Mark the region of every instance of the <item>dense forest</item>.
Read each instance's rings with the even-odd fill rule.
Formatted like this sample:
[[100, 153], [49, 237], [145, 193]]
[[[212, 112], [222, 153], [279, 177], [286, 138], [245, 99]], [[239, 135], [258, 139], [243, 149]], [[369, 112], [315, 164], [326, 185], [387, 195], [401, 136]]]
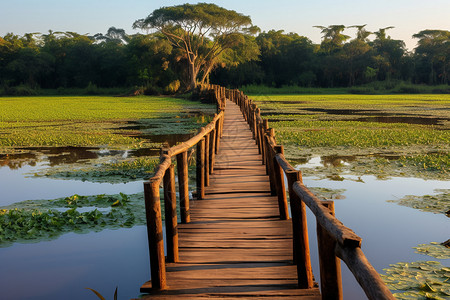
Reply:
[[[374, 32], [366, 31], [366, 25], [346, 27], [342, 25], [332, 25], [327, 27], [315, 26], [322, 32], [322, 42], [316, 45], [309, 39], [296, 33], [287, 33], [279, 31], [260, 32], [257, 28], [240, 35], [240, 41], [231, 43], [227, 49], [221, 49], [214, 58], [202, 63], [203, 70], [199, 67], [197, 81], [209, 82], [230, 87], [257, 84], [278, 87], [289, 85], [308, 87], [351, 87], [380, 81], [387, 82], [403, 81], [408, 83], [434, 85], [450, 83], [450, 30], [423, 30], [413, 36], [417, 41], [417, 47], [410, 52], [406, 50], [404, 41], [392, 39], [388, 33], [393, 27], [382, 28]], [[104, 34], [84, 35], [73, 32], [28, 33], [22, 36], [9, 33], [0, 38], [0, 94], [26, 94], [41, 89], [96, 88], [125, 88], [145, 91], [150, 94], [171, 93], [190, 87], [188, 72], [190, 55], [160, 31], [154, 30], [150, 34], [141, 19], [133, 25], [142, 32], [130, 35], [123, 30], [112, 27]], [[357, 34], [353, 38], [343, 33], [348, 28], [357, 28]], [[209, 37], [208, 43], [214, 46], [216, 42]], [[193, 37], [198, 40], [199, 35]]]

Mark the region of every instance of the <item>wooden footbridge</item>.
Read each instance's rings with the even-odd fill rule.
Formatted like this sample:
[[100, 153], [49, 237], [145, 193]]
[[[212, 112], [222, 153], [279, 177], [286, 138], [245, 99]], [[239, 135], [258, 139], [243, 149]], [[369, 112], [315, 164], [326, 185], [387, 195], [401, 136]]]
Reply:
[[[365, 292], [369, 299], [395, 299], [360, 250], [361, 238], [334, 217], [334, 207], [332, 201], [320, 201], [302, 183], [300, 171], [296, 171], [284, 158], [282, 146], [276, 144], [273, 129], [268, 128], [268, 122], [260, 118], [258, 108], [241, 92], [216, 86], [208, 86], [201, 89], [201, 94], [211, 98], [218, 103], [218, 112], [211, 123], [204, 127], [199, 134], [186, 142], [162, 151], [161, 161], [153, 178], [144, 183], [150, 258], [151, 279], [141, 287], [141, 292], [150, 294], [143, 299], [251, 298], [262, 299], [342, 299], [340, 258], [346, 263]], [[320, 291], [311, 269], [305, 206], [310, 208], [316, 217], [320, 265]], [[189, 200], [188, 157], [192, 147], [196, 148], [196, 190], [193, 199]], [[163, 188], [167, 256], [165, 258], [160, 195], [161, 183]], [[174, 160], [177, 168], [181, 224], [177, 220], [175, 169]], [[290, 201], [290, 215], [286, 193]]]

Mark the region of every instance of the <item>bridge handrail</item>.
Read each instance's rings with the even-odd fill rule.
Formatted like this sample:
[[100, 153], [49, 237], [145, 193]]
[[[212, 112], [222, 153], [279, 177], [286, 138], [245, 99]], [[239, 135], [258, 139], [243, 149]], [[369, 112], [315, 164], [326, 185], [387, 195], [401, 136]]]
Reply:
[[266, 165], [266, 169], [270, 179], [272, 195], [278, 195], [280, 218], [289, 219], [284, 175], [287, 179], [293, 227], [294, 260], [297, 264], [299, 287], [310, 288], [314, 285], [309, 252], [309, 242], [306, 219], [305, 204], [312, 211], [316, 219], [318, 240], [321, 286], [322, 299], [343, 299], [339, 258], [344, 261], [362, 288], [369, 299], [395, 299], [391, 292], [383, 281], [380, 276], [367, 259], [361, 249], [361, 238], [334, 216], [334, 201], [320, 201], [302, 182], [301, 171], [295, 170], [285, 158], [283, 146], [276, 143], [275, 130], [269, 127], [269, 121], [260, 117], [260, 110], [254, 102], [246, 96], [238, 98], [236, 102], [239, 106], [252, 131], [262, 157], [262, 163]]
[[312, 211], [316, 219], [321, 283], [321, 291], [323, 299], [343, 299], [340, 265], [340, 258], [344, 261], [357, 280], [369, 299], [395, 299], [380, 276], [367, 259], [361, 249], [361, 238], [334, 216], [334, 201], [320, 201], [302, 182], [301, 171], [295, 170], [285, 158], [283, 146], [276, 143], [275, 130], [269, 127], [269, 121], [261, 117], [260, 108], [241, 91], [228, 89], [215, 85], [201, 85], [198, 90], [200, 95], [217, 104], [218, 113], [210, 123], [200, 130], [198, 134], [187, 141], [168, 149], [161, 149], [160, 163], [156, 168], [154, 176], [144, 183], [144, 187], [152, 282], [152, 288], [159, 289], [167, 288], [166, 282], [164, 248], [160, 198], [160, 185], [163, 180], [168, 262], [178, 262], [178, 241], [174, 166], [172, 162], [174, 156], [177, 160], [181, 223], [190, 222], [189, 206], [187, 150], [197, 145], [196, 183], [198, 200], [204, 198], [204, 187], [209, 185], [209, 174], [213, 173], [215, 155], [219, 150], [220, 139], [223, 133], [223, 123], [226, 98], [239, 105], [245, 119], [248, 123], [269, 176], [271, 193], [278, 198], [280, 219], [289, 219], [289, 213], [284, 175], [287, 178], [293, 229], [293, 260], [297, 267], [299, 288], [310, 288], [314, 286], [311, 264], [305, 205]]
[[[204, 187], [209, 185], [209, 176], [214, 170], [215, 155], [219, 150], [220, 140], [223, 133], [223, 127], [225, 100], [224, 87], [212, 86], [207, 88], [201, 87], [199, 92], [212, 91], [218, 112], [210, 123], [200, 129], [196, 135], [186, 141], [172, 147], [161, 149], [160, 162], [155, 168], [154, 174], [144, 185], [144, 193], [147, 223], [147, 229], [150, 257], [150, 265], [152, 281], [152, 288], [159, 289], [166, 289], [165, 262], [178, 262], [178, 245], [176, 195], [174, 165], [172, 161], [175, 156], [177, 161], [181, 223], [190, 223], [189, 202], [188, 169], [188, 152], [190, 148], [197, 146], [196, 180], [197, 188], [197, 198], [201, 200], [204, 196]], [[165, 259], [161, 207], [160, 186], [163, 182], [164, 197], [167, 253], [167, 260]]]

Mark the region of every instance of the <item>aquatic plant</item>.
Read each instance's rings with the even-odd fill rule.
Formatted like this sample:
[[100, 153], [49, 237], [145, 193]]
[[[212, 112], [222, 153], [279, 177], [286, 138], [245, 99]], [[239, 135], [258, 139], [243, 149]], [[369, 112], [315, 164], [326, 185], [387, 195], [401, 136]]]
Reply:
[[446, 189], [438, 189], [434, 191], [438, 193], [435, 195], [425, 195], [421, 196], [409, 195], [397, 200], [388, 200], [387, 202], [397, 203], [397, 204], [421, 210], [427, 212], [440, 213], [444, 214], [450, 217], [450, 190]]
[[85, 167], [78, 169], [69, 170], [58, 168], [51, 168], [39, 173], [36, 173], [35, 176], [44, 176], [52, 178], [65, 179], [71, 179], [94, 182], [107, 182], [111, 183], [120, 182], [128, 182], [138, 180], [144, 180], [150, 178], [155, 166], [159, 163], [159, 159], [155, 157], [142, 157], [134, 159], [114, 163], [107, 163]]
[[[91, 288], [85, 288], [92, 291], [98, 298], [102, 300], [106, 300], [100, 293], [95, 290]], [[117, 294], [118, 288], [117, 286], [114, 293], [114, 298], [112, 299], [117, 300], [117, 296], [118, 298]]]
[[450, 259], [450, 249], [439, 243], [435, 242], [431, 242], [430, 244], [420, 244], [416, 247], [412, 248], [416, 249], [416, 253], [427, 255], [438, 259]]
[[[450, 124], [446, 113], [450, 106], [450, 95], [299, 95], [279, 95], [269, 94], [250, 96], [261, 109], [264, 118], [269, 120], [269, 126], [276, 129], [277, 143], [285, 145], [285, 155], [292, 159], [312, 154], [329, 155], [359, 155], [349, 166], [343, 166], [348, 170], [354, 166], [356, 170], [349, 170], [354, 174], [373, 174], [379, 176], [409, 176], [433, 178], [448, 174], [449, 164], [448, 146], [450, 142], [450, 131], [440, 129], [448, 129]], [[381, 152], [395, 154], [399, 157], [403, 155], [397, 162], [379, 157], [371, 156], [372, 164], [363, 156]], [[361, 167], [358, 161], [362, 161]]]
[[391, 264], [389, 269], [384, 269], [387, 274], [381, 275], [390, 290], [397, 291], [394, 295], [397, 299], [447, 299], [450, 294], [450, 268], [444, 266], [440, 263], [435, 261], [419, 261], [417, 262], [406, 263], [402, 262], [395, 264]]
[[211, 104], [204, 104], [177, 98], [148, 96], [136, 97], [105, 97], [95, 96], [69, 97], [11, 97], [3, 98], [0, 104], [0, 128], [3, 132], [0, 136], [0, 147], [56, 146], [96, 146], [105, 145], [114, 146], [141, 147], [145, 141], [136, 137], [123, 136], [124, 130], [119, 128], [125, 121], [134, 120], [176, 116], [187, 111], [203, 111], [212, 114], [215, 107]]
[[[145, 224], [145, 210], [143, 193], [128, 195], [121, 193], [117, 195], [107, 195], [85, 196], [77, 195], [51, 200], [43, 200], [23, 201], [1, 209], [0, 214], [0, 247], [8, 246], [15, 242], [32, 242], [55, 238], [64, 233], [71, 232], [81, 233], [92, 231], [100, 231], [106, 228], [116, 228], [131, 227]], [[78, 211], [83, 209], [88, 211]]]

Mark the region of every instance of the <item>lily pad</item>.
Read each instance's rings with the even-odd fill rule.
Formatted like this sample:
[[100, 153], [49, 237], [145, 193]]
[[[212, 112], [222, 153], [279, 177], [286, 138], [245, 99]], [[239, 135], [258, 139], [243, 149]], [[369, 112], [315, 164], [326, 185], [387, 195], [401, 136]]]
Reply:
[[400, 205], [422, 210], [426, 212], [440, 213], [444, 214], [448, 217], [450, 217], [450, 189], [439, 189], [434, 191], [439, 194], [433, 195], [428, 195], [420, 196], [408, 195], [400, 199], [396, 200], [388, 200], [388, 202], [396, 203]]
[[449, 259], [450, 257], [450, 248], [448, 248], [438, 243], [434, 242], [433, 242], [429, 244], [420, 244], [416, 247], [412, 248], [416, 249], [416, 253], [423, 254], [439, 259]]
[[343, 189], [333, 189], [317, 187], [308, 187], [314, 195], [325, 200], [336, 200], [345, 199], [345, 195], [341, 195], [347, 190]]
[[122, 183], [139, 180], [145, 180], [151, 177], [155, 166], [159, 163], [159, 159], [155, 157], [142, 157], [140, 158], [113, 163], [103, 163], [98, 165], [88, 166], [84, 165], [82, 168], [70, 170], [64, 169], [49, 169], [42, 173], [35, 174], [35, 176], [42, 176], [59, 179], [81, 180], [84, 181], [95, 182]]
[[450, 285], [449, 274], [449, 269], [438, 262], [434, 261], [419, 261], [415, 262], [407, 263], [402, 262], [390, 265], [390, 268], [383, 270], [387, 273], [381, 275], [390, 290], [395, 291], [394, 296], [398, 299], [448, 299]]
[[144, 225], [146, 221], [144, 198], [143, 193], [128, 195], [122, 193], [114, 195], [105, 195], [87, 196], [73, 195], [68, 197], [51, 200], [43, 200], [23, 201], [0, 209], [0, 247], [6, 247], [15, 242], [36, 242], [44, 240], [54, 239], [67, 232], [85, 233], [91, 231], [100, 231], [107, 228], [111, 229]]

